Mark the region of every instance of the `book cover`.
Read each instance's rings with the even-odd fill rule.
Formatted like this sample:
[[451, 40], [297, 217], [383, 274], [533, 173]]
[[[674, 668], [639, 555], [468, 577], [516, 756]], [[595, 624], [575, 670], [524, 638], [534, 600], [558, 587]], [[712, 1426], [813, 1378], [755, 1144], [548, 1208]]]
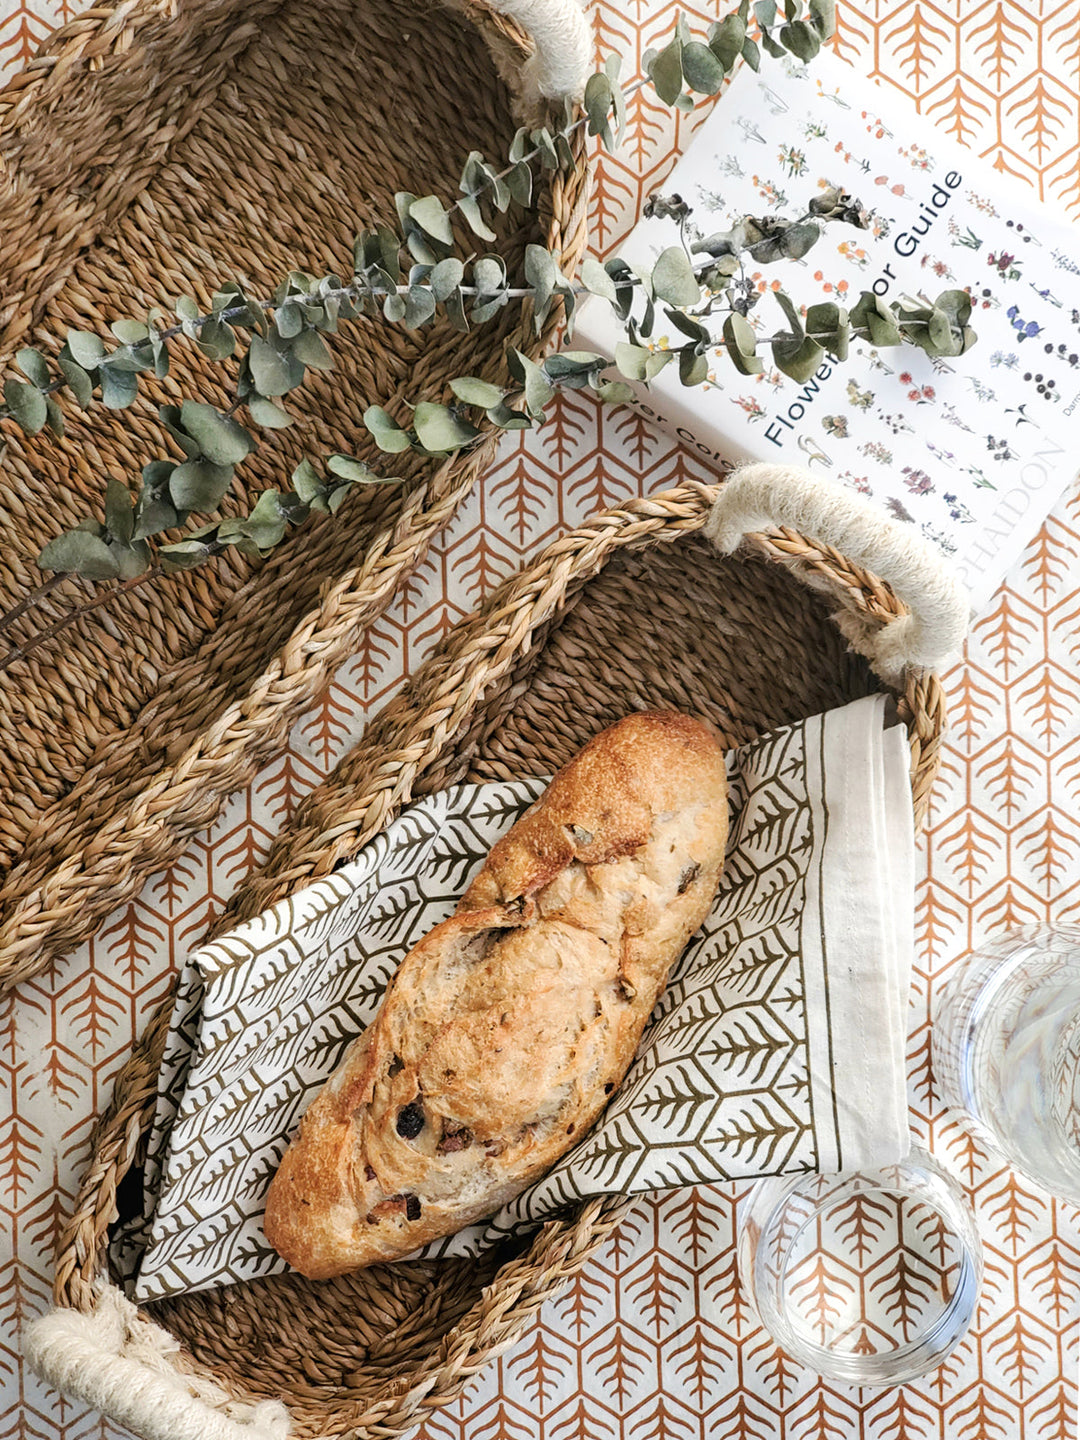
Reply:
[[[912, 345], [876, 350], [856, 340], [844, 362], [825, 361], [807, 383], [798, 383], [773, 368], [765, 345], [763, 375], [742, 377], [720, 347], [704, 384], [684, 389], [673, 364], [637, 392], [636, 407], [707, 457], [795, 463], [873, 498], [898, 520], [914, 525], [953, 560], [971, 591], [973, 610], [981, 610], [1077, 470], [1075, 440], [1080, 412], [1080, 248], [1067, 225], [1032, 197], [831, 55], [824, 53], [806, 68], [788, 61], [739, 72], [662, 188], [692, 206], [686, 237], [691, 241], [727, 227], [740, 215], [804, 216], [810, 200], [830, 185], [846, 191], [872, 213], [868, 231], [832, 221], [804, 258], [745, 268], [761, 298], [747, 318], [763, 337], [785, 330], [783, 313], [767, 292], [781, 286], [800, 308], [828, 299], [850, 307], [865, 289], [891, 301], [903, 295], [934, 298], [945, 289], [967, 289], [978, 343], [960, 358], [932, 358]], [[680, 236], [676, 220], [641, 221], [618, 252], [635, 267], [647, 267]], [[573, 345], [610, 354], [625, 332], [606, 303], [593, 300], [581, 313]], [[685, 342], [660, 309], [649, 346], [655, 350]], [[718, 338], [721, 315], [710, 324]]]

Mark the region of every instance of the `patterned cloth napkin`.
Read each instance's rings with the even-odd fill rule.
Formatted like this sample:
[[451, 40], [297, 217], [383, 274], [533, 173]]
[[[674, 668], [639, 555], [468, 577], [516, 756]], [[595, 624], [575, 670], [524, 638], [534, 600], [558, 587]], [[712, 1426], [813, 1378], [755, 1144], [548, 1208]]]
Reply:
[[[432, 1255], [471, 1253], [584, 1197], [808, 1170], [828, 1171], [889, 1163], [908, 1152], [904, 1038], [913, 941], [913, 830], [905, 733], [888, 722], [886, 697], [875, 695], [768, 735], [729, 754], [732, 822], [724, 876], [711, 914], [674, 969], [626, 1078], [599, 1121], [547, 1176], [489, 1221], [428, 1247]], [[344, 868], [192, 954], [179, 978], [145, 1170], [142, 1214], [116, 1227], [111, 1256], [134, 1298], [143, 1301], [277, 1273], [287, 1268], [261, 1235], [264, 1194], [303, 1109], [374, 1014], [387, 980], [406, 951], [452, 908], [494, 841], [545, 788], [544, 778], [509, 783], [463, 784], [412, 806]]]

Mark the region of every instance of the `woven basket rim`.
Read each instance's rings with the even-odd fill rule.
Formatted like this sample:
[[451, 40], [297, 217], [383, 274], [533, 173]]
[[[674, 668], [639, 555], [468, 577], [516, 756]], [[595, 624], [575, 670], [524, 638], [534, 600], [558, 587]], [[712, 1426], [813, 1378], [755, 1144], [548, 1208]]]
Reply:
[[[390, 705], [370, 723], [364, 738], [335, 774], [343, 788], [362, 767], [363, 751], [390, 759], [393, 738], [420, 751], [401, 788], [387, 782], [393, 798], [365, 820], [325, 826], [318, 793], [244, 891], [215, 928], [229, 927], [316, 878], [312, 855], [318, 850], [324, 874], [378, 831], [413, 797], [417, 780], [437, 763], [482, 700], [484, 683], [530, 645], [533, 635], [616, 554], [672, 543], [700, 532], [718, 491], [716, 486], [692, 482], [599, 514], [547, 546], [537, 559], [499, 586], [476, 612], [451, 630]], [[402, 1385], [357, 1420], [356, 1436], [389, 1436], [409, 1429], [434, 1406], [454, 1399], [477, 1369], [519, 1339], [542, 1303], [562, 1290], [635, 1203], [619, 1197], [603, 1197], [545, 1224], [522, 1253], [501, 1268], [480, 1298]], [[55, 1295], [60, 1304], [91, 1310], [116, 1186], [134, 1159], [140, 1135], [149, 1123], [171, 1003], [166, 997], [117, 1079], [115, 1094], [97, 1129], [93, 1154], [73, 1212], [59, 1243]], [[832, 593], [883, 625], [907, 612], [888, 586], [835, 551], [786, 528], [746, 537], [749, 552], [792, 569], [801, 583]], [[944, 718], [943, 694], [936, 674], [909, 674], [902, 691], [891, 688], [910, 739], [914, 811], [921, 820], [937, 766]], [[432, 676], [453, 677], [440, 691], [444, 720], [424, 746], [413, 700]], [[298, 864], [290, 865], [290, 841], [298, 828], [307, 845]], [[530, 605], [528, 626], [513, 623], [521, 605]]]

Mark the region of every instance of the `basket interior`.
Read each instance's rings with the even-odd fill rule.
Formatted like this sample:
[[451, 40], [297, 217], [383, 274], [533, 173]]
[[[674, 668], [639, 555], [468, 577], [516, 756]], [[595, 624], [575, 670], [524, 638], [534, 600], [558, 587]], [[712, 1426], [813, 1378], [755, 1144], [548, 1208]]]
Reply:
[[[96, 59], [56, 68], [0, 122], [0, 151], [37, 209], [0, 204], [0, 271], [24, 275], [23, 310], [34, 309], [34, 330], [5, 344], [0, 306], [0, 360], [29, 340], [55, 354], [68, 327], [97, 330], [190, 293], [205, 311], [216, 285], [234, 278], [262, 297], [291, 269], [350, 275], [353, 237], [361, 227], [393, 217], [395, 190], [452, 198], [468, 150], [503, 157], [515, 130], [511, 98], [484, 39], [493, 39], [504, 65], [513, 48], [482, 9], [386, 0], [299, 0], [245, 5], [195, 0], [178, 8], [145, 0], [124, 21], [134, 27], [128, 46], [114, 42]], [[243, 693], [317, 599], [321, 584], [361, 563], [370, 533], [393, 523], [411, 486], [357, 488], [334, 521], [315, 519], [251, 576], [251, 565], [233, 549], [204, 570], [156, 582], [115, 600], [0, 677], [0, 755], [8, 782], [0, 809], [0, 874], [21, 855], [41, 813], [69, 789], [154, 697], [159, 716], [147, 731], [138, 775], [125, 765], [130, 785]], [[418, 456], [380, 456], [360, 422], [367, 404], [442, 396], [452, 375], [497, 375], [506, 338], [523, 333], [520, 307], [508, 306], [497, 319], [462, 336], [444, 320], [415, 333], [366, 318], [347, 323], [331, 338], [333, 373], [309, 371], [301, 391], [285, 401], [299, 421], [288, 431], [257, 431], [261, 449], [236, 476], [242, 499], [287, 479], [300, 459], [343, 451], [414, 483], [432, 477], [437, 463]], [[42, 579], [32, 560], [46, 539], [91, 513], [100, 518], [106, 474], [134, 482], [143, 463], [178, 453], [157, 420], [156, 403], [194, 397], [227, 406], [236, 365], [212, 366], [178, 340], [172, 374], [119, 415], [96, 404], [85, 417], [66, 400], [67, 438], [24, 437], [11, 427], [0, 471], [0, 510], [16, 515], [0, 565], [0, 609], [6, 608]], [[544, 216], [514, 208], [496, 221], [500, 250], [513, 264], [527, 242], [543, 239]], [[80, 582], [69, 582], [43, 609], [17, 623], [11, 639], [24, 640], [78, 598]]]
[[[872, 692], [879, 687], [865, 660], [852, 654], [828, 617], [828, 604], [781, 566], [752, 558], [722, 559], [704, 540], [694, 536], [635, 552], [622, 551], [575, 593], [544, 633], [535, 632], [515, 671], [480, 704], [469, 725], [425, 771], [427, 790], [447, 784], [447, 775], [482, 780], [548, 772], [566, 761], [591, 735], [636, 708], [672, 706], [708, 717], [733, 744]], [[461, 1261], [388, 1265], [318, 1285], [290, 1275], [152, 1306], [154, 1316], [184, 1341], [194, 1359], [249, 1394], [284, 1398], [292, 1410], [298, 1435], [337, 1434], [349, 1429], [366, 1406], [386, 1397], [397, 1379], [432, 1361], [446, 1332], [474, 1304], [509, 1251], [475, 1265]]]

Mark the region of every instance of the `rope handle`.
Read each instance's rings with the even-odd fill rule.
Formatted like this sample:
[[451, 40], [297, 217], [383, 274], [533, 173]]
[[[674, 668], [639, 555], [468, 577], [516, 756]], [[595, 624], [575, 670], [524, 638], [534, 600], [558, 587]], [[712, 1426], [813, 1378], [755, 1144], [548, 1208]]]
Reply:
[[145, 1318], [115, 1286], [99, 1282], [94, 1310], [89, 1315], [65, 1308], [55, 1309], [29, 1325], [24, 1336], [24, 1352], [32, 1369], [55, 1388], [97, 1409], [146, 1440], [285, 1440], [289, 1427], [287, 1410], [279, 1401], [248, 1404], [231, 1400], [224, 1390], [205, 1378], [184, 1372], [177, 1365], [181, 1346], [167, 1331]]
[[887, 581], [911, 612], [880, 628], [847, 611], [838, 620], [848, 640], [867, 657], [883, 680], [896, 684], [907, 668], [934, 669], [961, 648], [967, 631], [971, 608], [966, 589], [940, 553], [914, 529], [890, 519], [875, 504], [847, 490], [823, 484], [806, 471], [795, 467], [754, 464], [738, 469], [721, 489], [704, 530], [722, 554], [732, 554], [746, 535], [777, 527], [791, 527], [806, 537], [830, 545], [854, 563]]
[[589, 72], [592, 43], [589, 29], [577, 0], [485, 0], [489, 8], [514, 20], [535, 42], [535, 52], [523, 69], [526, 101], [541, 98], [548, 100], [578, 99], [582, 97]]

